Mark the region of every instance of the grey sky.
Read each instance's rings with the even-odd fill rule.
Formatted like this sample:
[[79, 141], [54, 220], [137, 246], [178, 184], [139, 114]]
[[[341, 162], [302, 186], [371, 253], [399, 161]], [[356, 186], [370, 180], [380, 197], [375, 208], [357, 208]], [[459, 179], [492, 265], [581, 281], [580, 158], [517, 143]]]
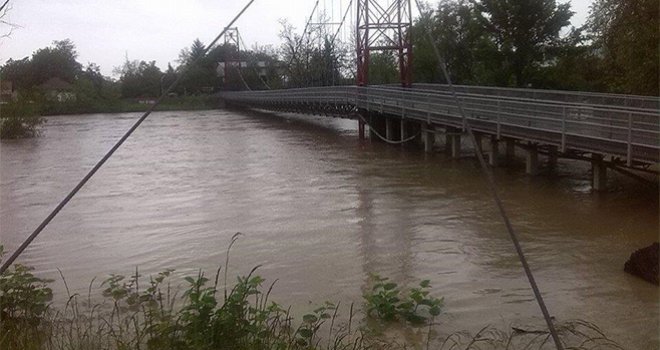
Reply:
[[[14, 31], [10, 38], [0, 39], [0, 64], [10, 58], [19, 59], [31, 55], [35, 50], [50, 45], [53, 40], [70, 39], [76, 44], [81, 64], [92, 62], [99, 64], [104, 75], [111, 75], [113, 67], [122, 65], [127, 53], [129, 59], [155, 60], [158, 66], [164, 69], [168, 63], [176, 60], [181, 49], [190, 45], [195, 38], [199, 38], [207, 44], [246, 2], [238, 0], [141, 0], [137, 1], [117, 0], [10, 0], [12, 8], [6, 20], [21, 26]], [[301, 30], [314, 5], [315, 0], [257, 0], [236, 24], [247, 45], [278, 45], [279, 20], [284, 18]], [[584, 23], [592, 0], [571, 0], [572, 8], [575, 13], [572, 24], [578, 26]], [[333, 4], [337, 14], [340, 2], [345, 6], [350, 0], [320, 0], [320, 7], [331, 8]], [[8, 28], [0, 27], [4, 33]]]

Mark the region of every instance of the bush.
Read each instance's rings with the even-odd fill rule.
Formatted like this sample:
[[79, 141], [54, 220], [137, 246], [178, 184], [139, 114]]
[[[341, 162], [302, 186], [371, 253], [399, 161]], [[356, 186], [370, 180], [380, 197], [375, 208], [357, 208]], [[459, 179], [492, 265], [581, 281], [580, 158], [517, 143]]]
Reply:
[[0, 139], [12, 139], [19, 138], [34, 137], [39, 135], [39, 126], [46, 121], [39, 116], [38, 108], [33, 104], [21, 101], [19, 102], [13, 102], [6, 104], [0, 105]]

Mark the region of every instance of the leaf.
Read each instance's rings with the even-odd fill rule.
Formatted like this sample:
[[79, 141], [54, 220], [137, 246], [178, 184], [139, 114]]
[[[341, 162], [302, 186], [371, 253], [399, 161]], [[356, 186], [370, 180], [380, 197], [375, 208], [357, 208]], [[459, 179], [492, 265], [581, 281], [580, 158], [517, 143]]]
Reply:
[[397, 286], [397, 284], [392, 282], [388, 283], [387, 283], [383, 286], [383, 290], [384, 289], [387, 291], [395, 289]]
[[420, 282], [420, 287], [425, 288], [431, 287], [430, 286], [430, 280], [424, 280]]
[[307, 314], [303, 316], [303, 322], [312, 324], [313, 323], [317, 322], [318, 320], [317, 316], [316, 316], [312, 314]]
[[301, 337], [308, 339], [312, 337], [314, 334], [314, 333], [311, 329], [303, 328], [301, 329], [299, 329], [298, 333], [299, 333]]

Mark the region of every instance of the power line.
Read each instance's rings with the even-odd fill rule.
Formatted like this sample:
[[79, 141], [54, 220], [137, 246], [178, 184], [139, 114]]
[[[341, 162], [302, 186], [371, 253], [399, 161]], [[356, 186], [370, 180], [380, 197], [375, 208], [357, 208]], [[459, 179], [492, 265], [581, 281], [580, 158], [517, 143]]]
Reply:
[[162, 101], [176, 87], [192, 66], [196, 65], [210, 50], [224, 34], [243, 14], [252, 4], [256, 0], [250, 0], [242, 9], [221, 32], [215, 38], [204, 50], [202, 55], [198, 56], [195, 60], [185, 66], [178, 77], [158, 99], [133, 125], [117, 142], [96, 164], [79, 182], [73, 189], [52, 211], [41, 223], [34, 231], [2, 265], [0, 268], [0, 274], [4, 273], [30, 244], [43, 230], [52, 220], [102, 166], [142, 123]]

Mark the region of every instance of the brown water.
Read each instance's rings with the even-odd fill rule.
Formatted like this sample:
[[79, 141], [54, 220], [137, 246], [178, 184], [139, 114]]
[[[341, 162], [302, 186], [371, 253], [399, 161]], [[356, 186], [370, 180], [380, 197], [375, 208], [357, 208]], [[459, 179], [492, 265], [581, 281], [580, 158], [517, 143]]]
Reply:
[[[475, 331], [487, 324], [505, 327], [513, 323], [543, 325], [538, 308], [474, 160], [449, 161], [442, 154], [426, 155], [421, 152], [358, 140], [355, 122], [328, 118], [218, 111], [154, 113], [19, 259], [23, 263], [35, 266], [40, 275], [56, 279], [60, 268], [74, 291], [85, 291], [90, 280], [111, 273], [129, 274], [138, 265], [144, 274], [174, 267], [181, 274], [194, 274], [200, 268], [211, 271], [224, 262], [224, 252], [232, 235], [239, 231], [244, 234], [232, 251], [230, 274], [247, 273], [254, 265], [261, 264], [260, 274], [270, 281], [279, 279], [273, 298], [298, 310], [308, 309], [307, 301], [338, 301], [359, 304], [370, 272], [386, 275], [404, 285], [430, 278], [434, 294], [445, 297], [446, 306], [440, 320], [443, 333], [464, 329]], [[554, 174], [528, 178], [519, 167], [497, 169], [496, 177], [505, 202], [551, 312], [558, 320], [589, 319], [629, 349], [658, 349], [659, 288], [622, 272], [622, 265], [631, 252], [658, 239], [658, 192], [626, 179], [614, 176], [609, 194], [595, 194], [590, 192], [588, 172], [583, 164], [563, 162]], [[51, 117], [41, 138], [1, 142], [0, 241], [11, 252], [34, 228], [138, 116], [133, 114]]]

